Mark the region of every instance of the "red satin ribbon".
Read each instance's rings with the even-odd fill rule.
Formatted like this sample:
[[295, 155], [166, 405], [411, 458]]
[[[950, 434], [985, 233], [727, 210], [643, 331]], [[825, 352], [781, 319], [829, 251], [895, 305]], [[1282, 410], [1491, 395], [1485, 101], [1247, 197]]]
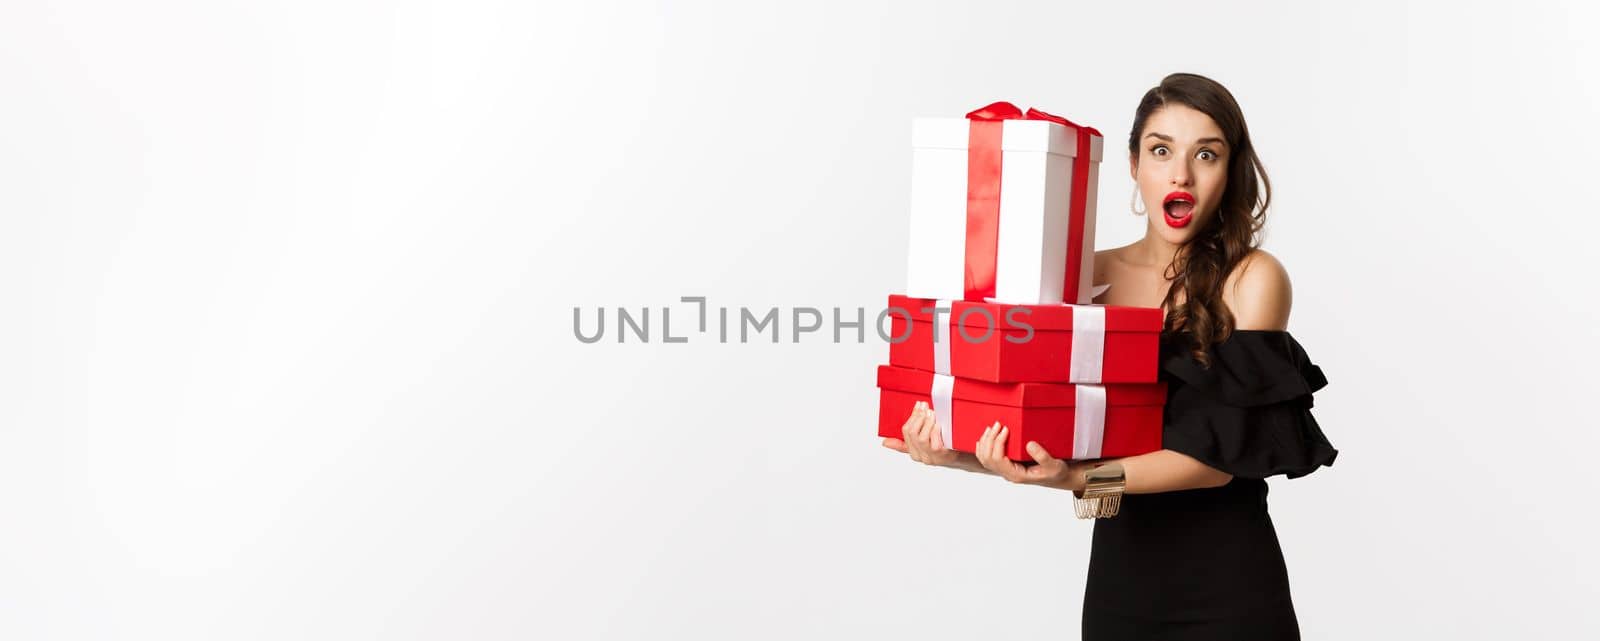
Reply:
[[1068, 249], [1063, 287], [1063, 302], [1076, 303], [1082, 262], [1080, 254], [1084, 235], [1086, 194], [1090, 156], [1090, 137], [1102, 135], [1096, 129], [1075, 124], [1065, 118], [1034, 109], [1024, 112], [1009, 102], [997, 102], [968, 113], [969, 127], [964, 294], [967, 301], [980, 301], [995, 295], [1001, 177], [1003, 120], [1046, 120], [1072, 128], [1077, 132], [1077, 152], [1074, 160], [1072, 194], [1070, 205]]

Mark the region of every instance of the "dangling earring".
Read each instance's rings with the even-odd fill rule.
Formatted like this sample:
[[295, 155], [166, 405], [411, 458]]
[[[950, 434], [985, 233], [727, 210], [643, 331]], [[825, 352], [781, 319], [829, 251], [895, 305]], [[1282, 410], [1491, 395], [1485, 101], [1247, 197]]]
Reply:
[[[1147, 212], [1147, 208], [1143, 206], [1141, 195], [1137, 186], [1130, 197], [1130, 209], [1135, 216], [1144, 216]], [[1134, 206], [1137, 201], [1139, 207]]]

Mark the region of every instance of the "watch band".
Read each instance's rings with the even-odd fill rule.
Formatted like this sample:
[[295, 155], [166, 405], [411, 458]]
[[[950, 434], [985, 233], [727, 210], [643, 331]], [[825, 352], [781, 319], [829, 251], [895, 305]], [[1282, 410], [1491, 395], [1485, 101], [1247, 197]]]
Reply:
[[1077, 518], [1084, 519], [1113, 517], [1119, 512], [1122, 495], [1125, 489], [1125, 470], [1119, 462], [1112, 462], [1089, 469], [1085, 474], [1085, 488], [1080, 499], [1075, 497], [1075, 510]]

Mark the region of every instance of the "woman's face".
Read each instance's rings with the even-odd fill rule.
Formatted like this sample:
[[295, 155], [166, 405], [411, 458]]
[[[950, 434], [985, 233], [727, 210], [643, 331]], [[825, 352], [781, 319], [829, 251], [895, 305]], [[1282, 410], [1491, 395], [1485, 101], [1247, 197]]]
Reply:
[[1147, 120], [1138, 140], [1138, 152], [1130, 155], [1130, 170], [1145, 204], [1152, 232], [1175, 244], [1185, 244], [1216, 215], [1226, 183], [1230, 150], [1224, 140], [1224, 134], [1215, 122], [1204, 113], [1184, 105], [1172, 104], [1157, 109]]

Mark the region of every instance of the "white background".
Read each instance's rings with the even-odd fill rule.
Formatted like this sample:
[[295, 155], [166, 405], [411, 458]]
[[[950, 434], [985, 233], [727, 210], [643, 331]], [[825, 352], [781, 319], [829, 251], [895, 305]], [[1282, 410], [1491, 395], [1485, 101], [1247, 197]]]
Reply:
[[[1341, 454], [1336, 466], [1298, 480], [1273, 479], [1271, 501], [1306, 638], [1572, 638], [1592, 634], [1600, 555], [1593, 543], [1596, 328], [1594, 237], [1600, 94], [1593, 8], [1522, 1], [1495, 6], [1313, 3], [757, 3], [19, 2], [0, 4], [0, 639], [528, 639], [1077, 637], [1090, 530], [1063, 493], [915, 464], [878, 446], [874, 368], [888, 353], [880, 339], [833, 344], [830, 325], [797, 341], [730, 343], [697, 332], [684, 296], [707, 296], [712, 307], [878, 309], [903, 283], [911, 116], [957, 114], [999, 98], [1064, 114], [1108, 132], [1108, 150], [1122, 148], [1138, 98], [1168, 71], [1216, 77], [1238, 96], [1277, 191], [1266, 244], [1291, 270], [1296, 296], [1291, 330], [1333, 381], [1317, 398], [1317, 416]], [[1109, 153], [1100, 188], [1098, 245], [1116, 247], [1139, 237], [1125, 164]], [[578, 342], [572, 309], [652, 307], [651, 343]], [[686, 344], [660, 342], [663, 305]]]

